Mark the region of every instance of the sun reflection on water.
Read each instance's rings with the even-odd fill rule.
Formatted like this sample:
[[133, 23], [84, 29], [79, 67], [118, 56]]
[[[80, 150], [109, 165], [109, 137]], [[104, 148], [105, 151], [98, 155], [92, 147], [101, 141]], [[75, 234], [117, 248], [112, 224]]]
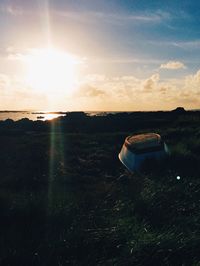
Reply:
[[37, 117], [38, 120], [46, 121], [44, 120], [51, 120], [57, 118], [61, 116], [65, 116], [65, 114], [50, 113], [45, 114], [39, 115]]

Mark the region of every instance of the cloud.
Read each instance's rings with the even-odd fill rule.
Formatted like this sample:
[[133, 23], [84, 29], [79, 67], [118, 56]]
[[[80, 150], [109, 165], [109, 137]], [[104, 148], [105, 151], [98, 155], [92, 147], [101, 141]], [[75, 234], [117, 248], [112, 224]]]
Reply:
[[25, 56], [19, 53], [10, 53], [9, 55], [8, 53], [7, 59], [10, 60], [14, 60], [12, 61], [16, 60], [23, 61], [25, 58]]
[[23, 80], [21, 80], [14, 76], [10, 76], [2, 73], [0, 73], [0, 96], [1, 100], [0, 104], [0, 108], [11, 110], [16, 109], [22, 109], [39, 108], [39, 109], [48, 107], [47, 102], [47, 97], [44, 93], [36, 91], [34, 91], [29, 87], [25, 84]]
[[8, 4], [10, 5], [2, 5], [0, 8], [1, 12], [9, 14], [14, 16], [18, 16], [23, 14], [23, 9], [21, 7], [14, 5]]
[[163, 69], [169, 69], [173, 70], [178, 69], [183, 69], [187, 67], [184, 65], [185, 64], [179, 61], [168, 61], [167, 63], [163, 64], [161, 64], [160, 68]]
[[200, 91], [200, 70], [199, 70], [193, 75], [188, 75], [185, 79], [185, 87], [190, 87], [190, 89], [196, 90]]
[[146, 41], [151, 45], [161, 47], [173, 47], [191, 51], [200, 49], [200, 39], [193, 39], [195, 40], [187, 41], [176, 41], [178, 40], [171, 41], [151, 40]]
[[[140, 79], [134, 76], [117, 76], [110, 78], [103, 76], [104, 78], [99, 79], [100, 75], [93, 75], [93, 79], [87, 80], [87, 84], [79, 88], [78, 95], [84, 99], [82, 106], [89, 109], [104, 110], [156, 110], [173, 109], [178, 106], [183, 106], [187, 109], [198, 108], [200, 101], [200, 70], [192, 75], [187, 75], [184, 77], [177, 79], [169, 79], [161, 80], [159, 74], [155, 73], [146, 79]], [[95, 76], [97, 77], [95, 82]]]
[[106, 78], [105, 75], [95, 74], [91, 74], [93, 75], [87, 75], [85, 78], [86, 81], [87, 79], [87, 82], [100, 82], [105, 81]]
[[61, 10], [52, 10], [52, 11], [55, 15], [61, 17], [59, 16], [64, 17], [71, 20], [76, 20], [76, 21], [89, 23], [93, 21], [102, 21], [103, 23], [107, 23], [117, 25], [121, 25], [129, 23], [140, 23], [138, 24], [144, 23], [142, 24], [151, 23], [159, 23], [165, 20], [167, 20], [171, 19], [171, 15], [170, 14], [166, 12], [156, 11], [154, 13], [150, 12], [134, 12], [130, 14], [124, 13], [114, 13], [91, 11], [81, 11], [67, 10], [69, 11]]
[[199, 49], [200, 47], [200, 40], [196, 39], [198, 40], [194, 40], [182, 42], [175, 42], [174, 45], [175, 46], [185, 49]]
[[81, 86], [76, 94], [79, 97], [101, 97], [106, 95], [106, 92], [98, 88], [91, 86], [87, 84], [85, 84]]
[[[134, 75], [109, 77], [105, 75], [95, 74], [85, 76], [85, 79], [80, 82], [79, 86], [69, 100], [67, 106], [72, 109], [95, 110], [120, 110], [124, 111], [129, 110], [154, 110], [173, 109], [177, 106], [183, 105], [187, 109], [198, 108], [200, 101], [200, 69], [196, 73], [177, 79], [168, 79], [162, 80], [157, 72], [144, 79], [135, 77]], [[6, 106], [10, 109], [14, 104], [14, 107], [17, 98], [18, 105], [27, 108], [32, 105], [35, 108], [39, 108], [48, 106], [48, 99], [39, 91], [35, 92], [21, 81], [16, 80], [3, 74], [0, 74], [0, 94]], [[63, 107], [65, 101], [63, 96]], [[60, 101], [58, 98], [58, 104]]]
[[4, 74], [1, 74], [0, 72], [0, 89], [1, 91], [7, 88], [10, 84], [10, 80], [8, 76]]
[[143, 86], [143, 90], [146, 92], [152, 92], [152, 90], [156, 89], [158, 81], [159, 81], [159, 74], [155, 74], [153, 75], [149, 78], [146, 80], [145, 81]]
[[129, 23], [131, 22], [150, 23], [154, 23], [162, 21], [164, 19], [168, 19], [170, 14], [158, 12], [152, 13], [143, 12], [135, 13], [137, 12], [130, 14], [124, 14], [106, 13], [94, 13], [95, 16], [105, 19], [110, 19], [110, 21], [114, 21], [129, 22]]
[[[197, 72], [178, 79], [161, 79], [158, 73], [154, 73], [145, 79], [135, 77], [134, 75], [109, 77], [101, 74], [94, 74], [85, 76], [85, 80], [81, 80], [79, 86], [74, 93], [74, 94], [69, 97], [69, 101], [62, 95], [62, 108], [66, 108], [66, 101], [67, 103], [67, 108], [87, 110], [119, 110], [123, 111], [134, 110], [154, 110], [173, 109], [177, 106], [183, 106], [187, 109], [198, 108], [200, 101], [200, 69]], [[2, 73], [0, 76], [0, 93], [2, 102], [8, 109], [15, 105], [19, 109], [23, 107], [24, 109], [32, 107], [41, 109], [42, 108], [48, 108], [48, 96], [39, 91], [35, 91], [30, 88], [22, 81], [15, 79]], [[61, 101], [58, 94], [58, 99], [53, 98], [51, 94], [50, 96], [56, 104], [60, 104]]]

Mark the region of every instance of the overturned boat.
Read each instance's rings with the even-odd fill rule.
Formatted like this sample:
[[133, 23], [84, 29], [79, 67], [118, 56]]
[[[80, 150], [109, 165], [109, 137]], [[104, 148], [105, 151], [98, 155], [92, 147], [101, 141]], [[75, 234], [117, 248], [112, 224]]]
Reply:
[[139, 171], [142, 165], [146, 159], [160, 159], [169, 154], [168, 148], [166, 144], [164, 142], [159, 134], [155, 133], [144, 133], [146, 134], [133, 135], [126, 138], [121, 150], [119, 154], [119, 158], [122, 163], [126, 166], [126, 168], [132, 172]]

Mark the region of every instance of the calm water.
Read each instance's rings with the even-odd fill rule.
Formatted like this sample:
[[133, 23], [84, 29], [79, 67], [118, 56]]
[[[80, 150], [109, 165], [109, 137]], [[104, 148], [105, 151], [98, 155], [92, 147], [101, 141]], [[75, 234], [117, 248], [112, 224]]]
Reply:
[[[61, 116], [65, 116], [65, 113], [56, 113], [50, 112], [52, 113], [47, 112], [35, 111], [36, 112], [28, 111], [0, 111], [0, 120], [2, 120], [11, 119], [15, 121], [19, 120], [23, 118], [27, 118], [34, 121], [39, 120], [45, 121], [46, 120], [50, 120]], [[103, 116], [109, 114], [122, 113], [120, 112], [96, 112], [92, 111], [90, 112], [86, 112], [87, 115], [92, 116]], [[192, 111], [200, 111], [200, 109], [196, 109], [194, 110], [189, 110]], [[130, 113], [132, 112], [127, 112]]]
[[50, 120], [54, 118], [56, 118], [60, 116], [64, 116], [66, 114], [50, 113], [41, 113], [24, 111], [20, 112], [15, 112], [9, 111], [11, 112], [0, 112], [0, 120], [2, 120], [11, 119], [15, 121], [19, 120], [23, 118], [27, 118], [31, 120]]
[[[23, 118], [27, 118], [34, 121], [37, 120], [43, 120], [41, 121], [50, 120], [56, 118], [60, 116], [65, 116], [65, 114], [59, 113], [38, 112], [22, 111], [13, 112], [15, 111], [9, 111], [3, 112], [5, 111], [0, 111], [0, 120], [2, 120], [11, 119], [15, 121], [19, 120]], [[92, 115], [90, 116], [97, 115], [104, 115], [107, 113], [105, 112], [87, 112], [87, 114]]]

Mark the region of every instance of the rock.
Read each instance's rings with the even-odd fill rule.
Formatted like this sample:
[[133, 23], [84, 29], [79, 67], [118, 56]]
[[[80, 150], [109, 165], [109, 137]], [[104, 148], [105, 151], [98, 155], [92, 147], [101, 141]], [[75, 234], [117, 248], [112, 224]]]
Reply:
[[180, 113], [181, 114], [186, 112], [186, 110], [182, 107], [178, 107], [175, 109], [171, 111], [175, 113]]

